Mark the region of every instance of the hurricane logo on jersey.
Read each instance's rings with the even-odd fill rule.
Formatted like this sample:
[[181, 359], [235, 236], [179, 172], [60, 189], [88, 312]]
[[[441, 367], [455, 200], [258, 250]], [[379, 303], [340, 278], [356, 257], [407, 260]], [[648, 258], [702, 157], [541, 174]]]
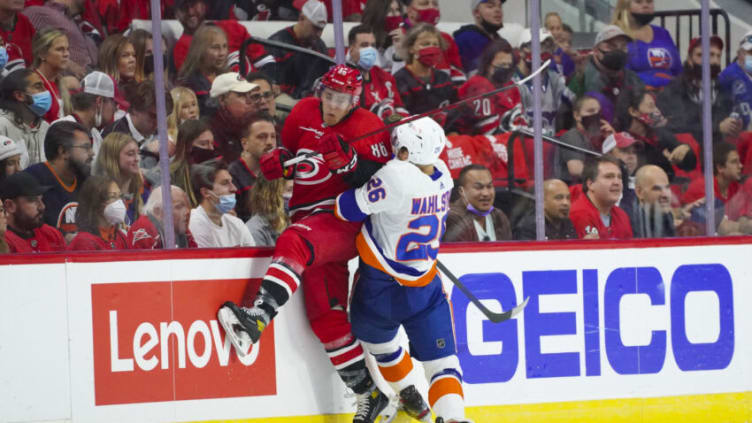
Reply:
[[[296, 165], [295, 174], [295, 183], [302, 185], [314, 185], [319, 184], [331, 178], [332, 175], [328, 167], [322, 157], [317, 155], [308, 157]], [[300, 149], [299, 153], [316, 153], [312, 151]]]
[[649, 48], [647, 52], [648, 61], [651, 68], [658, 69], [667, 69], [671, 68], [672, 62], [672, 58], [670, 53], [667, 49], [660, 47], [656, 47], [654, 48]]

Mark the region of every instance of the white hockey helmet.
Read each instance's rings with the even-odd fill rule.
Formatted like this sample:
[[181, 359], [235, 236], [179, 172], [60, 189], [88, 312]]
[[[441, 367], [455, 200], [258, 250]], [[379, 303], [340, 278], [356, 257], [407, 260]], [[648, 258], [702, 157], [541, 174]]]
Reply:
[[393, 130], [391, 140], [393, 153], [398, 154], [401, 148], [406, 148], [409, 153], [408, 161], [418, 165], [430, 165], [436, 163], [447, 141], [445, 133], [443, 129], [436, 121], [429, 117], [424, 117], [414, 121], [398, 126]]

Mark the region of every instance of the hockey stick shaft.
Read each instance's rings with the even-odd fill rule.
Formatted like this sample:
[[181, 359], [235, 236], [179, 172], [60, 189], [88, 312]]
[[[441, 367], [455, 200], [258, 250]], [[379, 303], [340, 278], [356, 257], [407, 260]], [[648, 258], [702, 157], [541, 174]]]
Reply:
[[482, 304], [478, 298], [440, 261], [436, 261], [437, 266], [464, 295], [491, 321], [495, 323], [499, 323], [510, 319], [518, 314], [524, 309], [530, 299], [528, 297], [519, 305], [505, 312], [500, 313], [496, 313], [490, 310]]
[[[273, 40], [250, 36], [249, 39], [254, 42], [278, 48], [297, 52], [310, 55], [326, 61], [334, 65], [337, 64], [334, 58], [316, 51], [282, 42]], [[350, 62], [346, 62], [349, 66], [356, 67], [354, 63]]]
[[550, 58], [535, 71], [525, 78], [512, 85], [508, 85], [491, 91], [474, 96], [466, 98], [439, 108], [416, 115], [410, 116], [391, 124], [360, 136], [348, 142], [352, 143], [380, 133], [425, 117], [430, 116], [452, 110], [472, 101], [488, 97], [523, 85], [547, 68], [551, 64]]

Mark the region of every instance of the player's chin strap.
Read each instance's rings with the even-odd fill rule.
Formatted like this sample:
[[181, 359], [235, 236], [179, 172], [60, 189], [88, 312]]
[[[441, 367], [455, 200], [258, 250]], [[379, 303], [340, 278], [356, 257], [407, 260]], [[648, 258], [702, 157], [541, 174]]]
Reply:
[[[511, 85], [507, 85], [491, 91], [474, 96], [466, 98], [439, 108], [426, 112], [417, 115], [413, 115], [360, 136], [352, 140], [348, 140], [348, 143], [352, 143], [378, 134], [382, 132], [391, 130], [399, 126], [425, 117], [434, 115], [455, 109], [465, 104], [475, 100], [495, 95], [508, 90], [522, 86], [544, 71], [551, 63], [551, 59], [549, 59], [527, 77]], [[291, 166], [307, 159], [308, 157], [318, 155], [315, 153], [304, 155], [300, 155], [285, 162], [284, 166]]]

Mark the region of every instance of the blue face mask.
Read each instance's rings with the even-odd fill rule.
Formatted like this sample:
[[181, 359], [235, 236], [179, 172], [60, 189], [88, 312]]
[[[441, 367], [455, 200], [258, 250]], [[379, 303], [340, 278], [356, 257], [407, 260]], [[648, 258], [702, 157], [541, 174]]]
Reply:
[[752, 55], [748, 54], [745, 56], [744, 69], [748, 74], [752, 75]]
[[359, 59], [358, 64], [362, 69], [366, 70], [370, 70], [376, 63], [378, 59], [378, 52], [376, 48], [372, 47], [364, 47], [366, 48], [361, 48], [359, 53], [360, 55]]
[[4, 68], [7, 64], [9, 60], [9, 55], [8, 57], [7, 49], [4, 47], [0, 47], [0, 69]]
[[219, 196], [219, 201], [216, 205], [217, 210], [222, 214], [228, 213], [229, 211], [233, 210], [236, 204], [236, 198], [235, 194], [229, 194], [225, 195]]
[[31, 95], [32, 100], [32, 104], [28, 106], [33, 113], [40, 117], [44, 116], [50, 109], [52, 104], [52, 97], [49, 91], [45, 91], [43, 92]]

